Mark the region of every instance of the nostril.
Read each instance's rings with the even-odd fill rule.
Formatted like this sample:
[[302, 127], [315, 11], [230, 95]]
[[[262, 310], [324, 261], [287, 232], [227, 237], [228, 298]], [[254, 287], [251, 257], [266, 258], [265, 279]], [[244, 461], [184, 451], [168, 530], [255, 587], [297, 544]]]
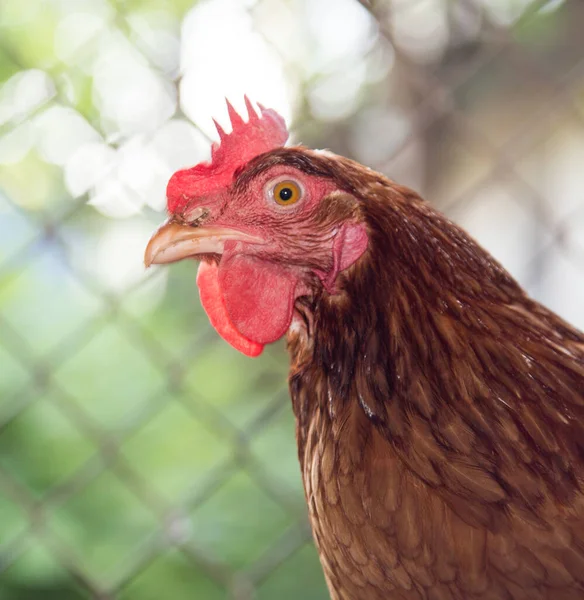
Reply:
[[194, 208], [189, 211], [184, 215], [184, 219], [189, 225], [196, 226], [200, 225], [209, 216], [210, 212], [208, 208], [199, 206]]

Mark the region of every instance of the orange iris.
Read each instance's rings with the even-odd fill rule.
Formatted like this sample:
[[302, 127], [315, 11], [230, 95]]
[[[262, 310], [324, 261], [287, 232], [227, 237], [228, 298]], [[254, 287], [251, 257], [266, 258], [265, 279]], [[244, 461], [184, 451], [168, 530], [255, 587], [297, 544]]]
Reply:
[[282, 206], [286, 206], [294, 204], [301, 198], [301, 189], [294, 181], [283, 181], [276, 184], [273, 190], [273, 196], [275, 201]]

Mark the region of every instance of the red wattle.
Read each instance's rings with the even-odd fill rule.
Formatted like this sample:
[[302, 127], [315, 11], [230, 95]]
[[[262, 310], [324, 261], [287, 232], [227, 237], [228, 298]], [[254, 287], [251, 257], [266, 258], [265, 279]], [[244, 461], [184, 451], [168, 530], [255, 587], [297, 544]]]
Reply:
[[298, 283], [298, 275], [291, 270], [269, 261], [243, 254], [230, 254], [226, 252], [222, 257], [219, 267], [219, 282], [226, 311], [230, 321], [241, 335], [261, 344], [272, 343], [284, 336], [290, 325], [293, 314], [296, 288]]
[[201, 302], [206, 313], [212, 325], [223, 339], [235, 348], [247, 356], [256, 357], [263, 351], [264, 345], [253, 341], [241, 334], [233, 324], [229, 317], [219, 282], [219, 268], [215, 262], [202, 261], [199, 266], [197, 280]]

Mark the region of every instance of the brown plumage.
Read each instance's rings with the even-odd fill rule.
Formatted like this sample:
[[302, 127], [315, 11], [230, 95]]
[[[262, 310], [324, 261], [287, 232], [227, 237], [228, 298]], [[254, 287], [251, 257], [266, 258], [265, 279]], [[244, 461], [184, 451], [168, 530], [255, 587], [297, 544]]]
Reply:
[[411, 192], [349, 161], [316, 157], [311, 159], [357, 200], [358, 213], [370, 232], [370, 248], [358, 263], [339, 276], [343, 293], [333, 297], [319, 292], [301, 304], [307, 329], [288, 335], [292, 362], [290, 388], [298, 426], [299, 457], [314, 534], [333, 599], [495, 599], [566, 600], [584, 597], [584, 336], [528, 297], [506, 272], [466, 234]]
[[[333, 600], [500, 600], [573, 600], [584, 597], [584, 335], [526, 295], [506, 271], [460, 229], [410, 191], [350, 160], [302, 148], [275, 148], [236, 168], [226, 194], [237, 218], [237, 230], [271, 239], [267, 246], [233, 245], [235, 257], [251, 252], [254, 268], [284, 269], [287, 277], [298, 274], [293, 319], [288, 325], [288, 345], [291, 356], [290, 390], [297, 423], [298, 453], [314, 537]], [[301, 220], [279, 212], [268, 218], [247, 208], [271, 173], [301, 181], [308, 197]], [[339, 260], [330, 247], [346, 223], [366, 231], [367, 248], [357, 254], [354, 241], [348, 242], [349, 266], [335, 270]], [[226, 288], [217, 286], [227, 308], [228, 325], [215, 325], [228, 340], [233, 324], [253, 345], [272, 340], [256, 337], [230, 303]], [[235, 220], [222, 203], [202, 225], [222, 226]], [[210, 264], [230, 264], [225, 252], [199, 249]], [[214, 324], [224, 311], [205, 305]], [[313, 185], [322, 187], [322, 196], [312, 205]], [[174, 213], [173, 222], [189, 226], [188, 218]]]

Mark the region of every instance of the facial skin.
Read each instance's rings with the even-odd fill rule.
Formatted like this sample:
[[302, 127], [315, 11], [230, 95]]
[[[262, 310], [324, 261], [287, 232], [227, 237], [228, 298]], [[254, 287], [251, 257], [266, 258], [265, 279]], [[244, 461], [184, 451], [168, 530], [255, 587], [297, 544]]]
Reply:
[[[213, 308], [205, 306], [212, 322], [222, 336], [236, 347], [237, 335], [260, 346], [277, 340], [285, 334], [291, 323], [296, 299], [320, 284], [330, 293], [335, 293], [335, 280], [338, 273], [357, 260], [366, 249], [367, 237], [364, 226], [358, 222], [358, 203], [353, 197], [337, 188], [332, 179], [308, 173], [283, 161], [273, 163], [268, 152], [239, 171], [231, 186], [210, 196], [190, 200], [180, 214], [175, 214], [151, 239], [145, 255], [146, 264], [173, 262], [190, 256], [204, 260], [198, 278], [215, 288], [222, 301]], [[213, 297], [201, 290], [202, 296]], [[217, 311], [225, 313], [219, 319]]]

